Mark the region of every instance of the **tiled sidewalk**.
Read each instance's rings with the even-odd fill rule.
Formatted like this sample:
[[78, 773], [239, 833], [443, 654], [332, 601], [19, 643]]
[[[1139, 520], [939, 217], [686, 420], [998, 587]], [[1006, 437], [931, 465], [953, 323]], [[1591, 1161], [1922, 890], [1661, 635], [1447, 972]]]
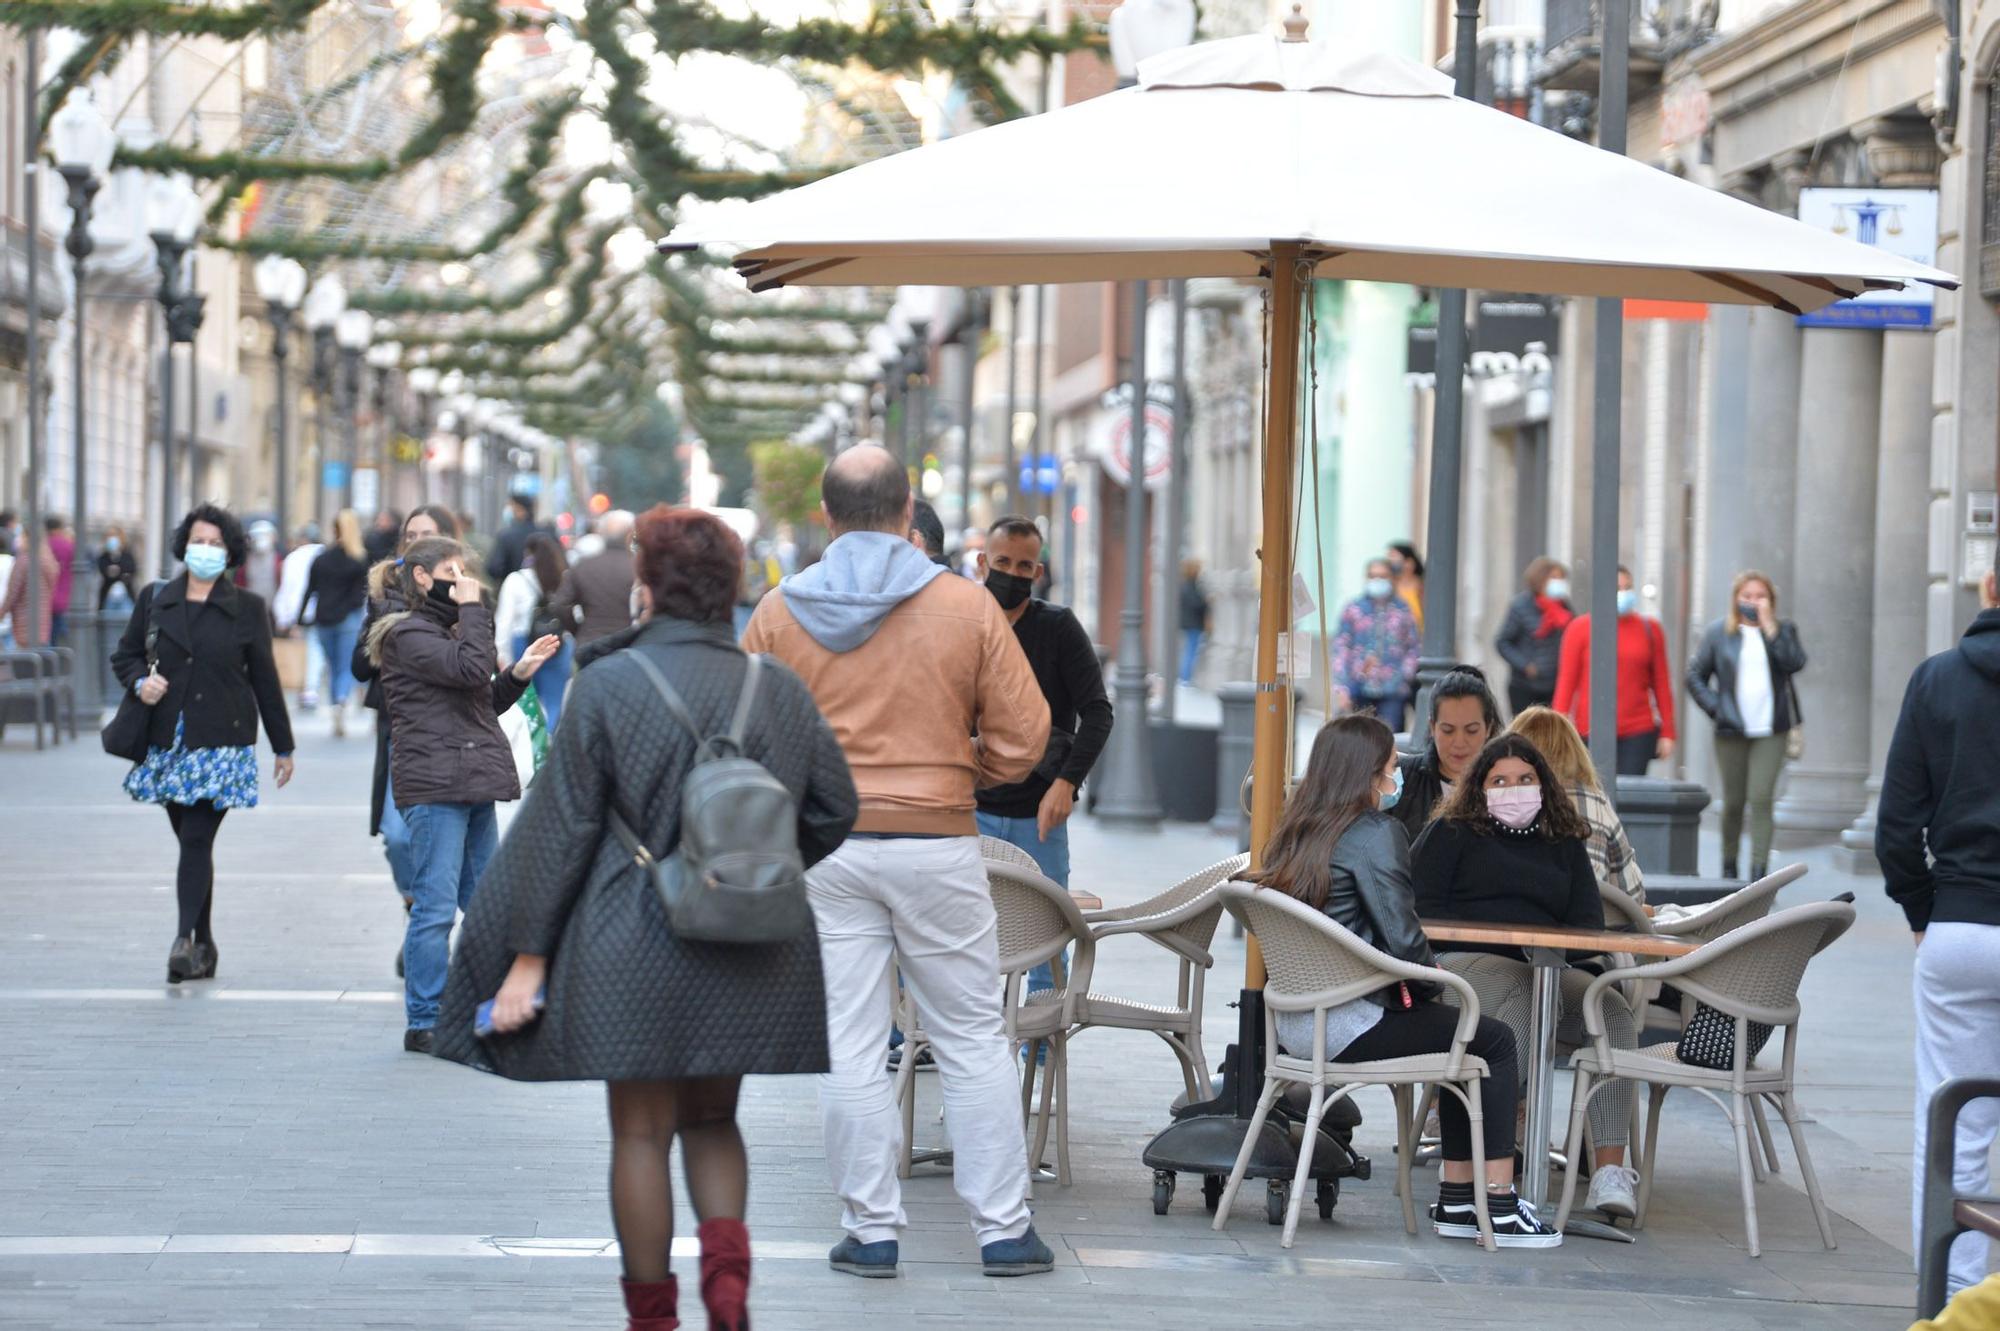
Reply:
[[[403, 922], [376, 845], [364, 837], [368, 742], [308, 729], [295, 785], [223, 827], [216, 915], [222, 979], [172, 992], [161, 983], [171, 925], [171, 847], [162, 814], [124, 800], [115, 763], [87, 742], [38, 756], [12, 740], [0, 749], [0, 902], [11, 942], [0, 997], [0, 1328], [588, 1328], [621, 1326], [604, 1195], [605, 1129], [597, 1086], [513, 1085], [400, 1052], [400, 996], [390, 966]], [[1746, 1256], [1725, 1122], [1697, 1099], [1670, 1101], [1652, 1224], [1633, 1247], [1573, 1239], [1557, 1252], [1497, 1254], [1401, 1231], [1384, 1095], [1367, 1093], [1358, 1145], [1378, 1162], [1373, 1181], [1348, 1183], [1331, 1223], [1306, 1212], [1294, 1250], [1282, 1252], [1253, 1192], [1219, 1235], [1186, 1180], [1168, 1217], [1154, 1217], [1139, 1153], [1180, 1087], [1174, 1060], [1151, 1036], [1097, 1030], [1077, 1039], [1072, 1058], [1074, 1186], [1038, 1185], [1037, 1226], [1060, 1254], [1051, 1277], [986, 1281], [948, 1177], [926, 1169], [908, 1187], [904, 1279], [865, 1283], [829, 1273], [821, 1255], [838, 1235], [810, 1080], [764, 1080], [746, 1089], [758, 1327], [1516, 1326], [1577, 1321], [1668, 1328], [1903, 1328], [1908, 1319], [1909, 940], [1873, 882], [1834, 875], [1827, 854], [1806, 853], [1816, 869], [1787, 900], [1858, 891], [1864, 920], [1810, 976], [1802, 1071], [1812, 1147], [1838, 1221], [1839, 1252], [1823, 1252], [1793, 1166], [1759, 1190], [1765, 1257]], [[1191, 828], [1148, 837], [1078, 825], [1075, 879], [1117, 905], [1141, 898], [1231, 848]], [[1097, 987], [1142, 998], [1171, 992], [1167, 954], [1130, 939], [1100, 954]], [[1223, 930], [1210, 995], [1208, 1046], [1216, 1058], [1233, 1035], [1243, 945]], [[928, 1077], [917, 1128], [922, 1141], [941, 1134]]]

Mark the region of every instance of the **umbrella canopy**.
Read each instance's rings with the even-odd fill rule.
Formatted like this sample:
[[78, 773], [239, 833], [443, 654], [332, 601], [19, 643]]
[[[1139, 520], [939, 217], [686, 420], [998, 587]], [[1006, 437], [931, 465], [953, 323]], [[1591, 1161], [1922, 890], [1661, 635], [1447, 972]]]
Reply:
[[1264, 275], [1274, 242], [1298, 242], [1316, 277], [1504, 290], [1757, 304], [1803, 313], [1866, 290], [1920, 281], [1955, 287], [1951, 275], [1833, 235], [1456, 96], [1445, 75], [1391, 55], [1342, 53], [1322, 44], [1257, 35], [1190, 46], [1143, 62], [1136, 87], [892, 156], [677, 230], [662, 247], [724, 246], [756, 289], [785, 285], [968, 285]]

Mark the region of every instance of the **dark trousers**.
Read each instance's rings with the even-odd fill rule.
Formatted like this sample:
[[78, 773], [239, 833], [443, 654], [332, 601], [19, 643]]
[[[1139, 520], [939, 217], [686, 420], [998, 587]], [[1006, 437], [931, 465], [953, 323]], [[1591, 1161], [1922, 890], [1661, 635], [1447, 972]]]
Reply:
[[1554, 694], [1554, 680], [1545, 678], [1530, 679], [1518, 672], [1512, 672], [1510, 676], [1508, 686], [1508, 701], [1511, 714], [1517, 716], [1532, 705], [1552, 706]]
[[[1488, 1162], [1510, 1158], [1515, 1148], [1514, 1126], [1519, 1084], [1514, 1036], [1507, 1026], [1492, 1017], [1480, 1017], [1466, 1052], [1487, 1062], [1488, 1074], [1481, 1086], [1484, 1154]], [[1359, 1062], [1444, 1052], [1450, 1048], [1460, 1015], [1459, 1008], [1431, 1000], [1409, 1008], [1389, 1007], [1376, 1025], [1348, 1045], [1338, 1056], [1341, 1061]], [[1449, 1090], [1440, 1090], [1436, 1100], [1444, 1160], [1469, 1161], [1472, 1157], [1469, 1116], [1465, 1106]]]
[[1621, 734], [1616, 741], [1616, 771], [1618, 775], [1644, 776], [1655, 755], [1659, 737], [1657, 729], [1627, 736]]
[[179, 845], [179, 856], [177, 873], [178, 935], [212, 943], [213, 843], [226, 812], [206, 801], [190, 805], [169, 804], [165, 807]]

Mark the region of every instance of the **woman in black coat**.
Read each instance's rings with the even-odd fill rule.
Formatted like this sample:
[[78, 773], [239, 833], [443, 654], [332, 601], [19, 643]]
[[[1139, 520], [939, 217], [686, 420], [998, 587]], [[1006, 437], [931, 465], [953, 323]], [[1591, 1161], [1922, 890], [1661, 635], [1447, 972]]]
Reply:
[[1512, 601], [1494, 645], [1510, 667], [1508, 690], [1510, 711], [1517, 715], [1531, 705], [1551, 706], [1556, 688], [1563, 634], [1573, 617], [1567, 566], [1545, 555], [1532, 561], [1523, 574], [1523, 589]]
[[480, 584], [464, 570], [465, 549], [455, 541], [435, 537], [412, 544], [394, 564], [388, 579], [406, 609], [380, 618], [370, 631], [366, 649], [380, 672], [387, 717], [397, 739], [391, 758], [396, 804], [411, 831], [410, 890], [413, 903], [405, 937], [406, 1052], [429, 1053], [446, 974], [450, 931], [459, 911], [467, 907], [497, 843], [497, 803], [518, 799], [521, 791], [510, 744], [495, 718], [514, 703], [539, 668], [561, 645], [554, 635], [533, 642], [506, 672], [498, 671], [492, 611], [483, 604]]
[[211, 929], [214, 839], [227, 810], [255, 808], [258, 797], [255, 746], [260, 715], [276, 756], [274, 776], [280, 788], [293, 776], [293, 740], [271, 644], [270, 618], [264, 601], [226, 576], [248, 555], [246, 537], [235, 516], [216, 506], [203, 503], [183, 518], [173, 538], [173, 553], [186, 564], [183, 574], [144, 589], [110, 662], [122, 686], [148, 707], [148, 755], [126, 776], [125, 787], [135, 800], [164, 805], [178, 842], [177, 898], [180, 918], [168, 962], [169, 983], [214, 977], [219, 956]]
[[[606, 812], [619, 808], [655, 855], [666, 856], [677, 843], [682, 781], [696, 760], [696, 739], [672, 719], [632, 654], [641, 653], [667, 676], [708, 734], [727, 732], [747, 668], [729, 624], [743, 559], [740, 541], [711, 514], [659, 506], [639, 519], [636, 532], [643, 623], [586, 647], [549, 757], [468, 915], [446, 990], [434, 1053], [518, 1080], [607, 1080], [613, 1141], [611, 1196], [633, 1326], [673, 1326], [676, 1293], [669, 1266], [673, 1210], [667, 1160], [676, 1135], [702, 1242], [702, 1290], [713, 1327], [741, 1326], [749, 1243], [742, 1225], [748, 1166], [733, 1117], [743, 1075], [821, 1073], [829, 1068], [819, 946], [815, 935], [773, 946], [723, 946], [676, 938], [653, 886], [611, 831]], [[804, 685], [782, 665], [766, 659], [743, 747], [798, 800], [798, 847], [808, 867], [840, 846], [858, 813], [856, 793], [842, 752]], [[495, 1038], [474, 1038], [475, 1008], [493, 996]]]

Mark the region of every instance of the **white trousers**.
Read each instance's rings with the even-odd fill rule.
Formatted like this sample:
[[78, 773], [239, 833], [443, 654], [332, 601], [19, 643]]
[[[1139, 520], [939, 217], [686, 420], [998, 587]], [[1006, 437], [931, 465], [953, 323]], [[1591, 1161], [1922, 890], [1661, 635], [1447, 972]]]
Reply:
[[[2000, 926], [1959, 923], [1932, 923], [1917, 953], [1914, 981], [1916, 1025], [1916, 1111], [1914, 1129], [1913, 1234], [1920, 1249], [1929, 1109], [1933, 1093], [1943, 1081], [1963, 1077], [2000, 1078]], [[2000, 1125], [2000, 1101], [1986, 1099], [1970, 1101], [1959, 1114], [1953, 1182], [1957, 1193], [1988, 1193], [1989, 1153]], [[1963, 1234], [1952, 1245], [1947, 1294], [1953, 1294], [1984, 1279], [1989, 1269], [1990, 1241], [1980, 1234]]]
[[1027, 1164], [1015, 1061], [1004, 1030], [995, 915], [976, 836], [945, 838], [851, 839], [807, 875], [821, 946], [832, 1070], [819, 1079], [826, 1155], [833, 1186], [844, 1202], [842, 1227], [862, 1243], [896, 1238], [907, 1221], [900, 1202], [901, 1119], [885, 1058], [893, 1020], [892, 960], [898, 960], [932, 1043], [954, 1157], [954, 1182], [981, 1245], [1022, 1235], [1029, 1225]]

